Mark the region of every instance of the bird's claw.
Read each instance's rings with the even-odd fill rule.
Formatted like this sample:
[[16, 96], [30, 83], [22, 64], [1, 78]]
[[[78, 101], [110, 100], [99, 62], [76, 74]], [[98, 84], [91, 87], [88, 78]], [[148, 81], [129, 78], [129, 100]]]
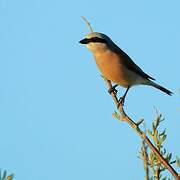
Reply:
[[122, 98], [121, 96], [118, 102], [117, 109], [119, 109], [120, 105], [124, 106], [125, 99], [124, 95]]
[[112, 92], [114, 92], [116, 95], [118, 91], [117, 92], [116, 87], [119, 85], [117, 84], [113, 86], [108, 90], [108, 93], [111, 95]]

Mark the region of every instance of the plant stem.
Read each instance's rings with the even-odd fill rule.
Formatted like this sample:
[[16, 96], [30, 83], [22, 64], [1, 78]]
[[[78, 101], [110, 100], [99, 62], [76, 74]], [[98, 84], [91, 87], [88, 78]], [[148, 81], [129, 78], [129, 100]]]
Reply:
[[[127, 122], [136, 132], [146, 143], [149, 147], [154, 153], [160, 161], [170, 172], [175, 178], [176, 180], [180, 180], [180, 177], [179, 177], [177, 172], [174, 169], [164, 158], [157, 149], [151, 142], [144, 132], [140, 129], [138, 125], [126, 114], [124, 110], [122, 102], [119, 106], [119, 102], [117, 96], [115, 92], [112, 92], [111, 95], [113, 99], [115, 104], [119, 111], [121, 118], [120, 116], [120, 120]], [[108, 87], [108, 89], [111, 89], [112, 87], [112, 85], [110, 81], [104, 78], [105, 81]]]

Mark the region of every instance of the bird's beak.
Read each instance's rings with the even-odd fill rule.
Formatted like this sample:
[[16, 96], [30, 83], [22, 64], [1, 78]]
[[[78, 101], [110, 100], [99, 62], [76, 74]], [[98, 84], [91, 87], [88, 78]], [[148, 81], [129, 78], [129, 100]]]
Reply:
[[82, 44], [87, 44], [89, 42], [87, 38], [85, 38], [81, 40], [78, 42]]

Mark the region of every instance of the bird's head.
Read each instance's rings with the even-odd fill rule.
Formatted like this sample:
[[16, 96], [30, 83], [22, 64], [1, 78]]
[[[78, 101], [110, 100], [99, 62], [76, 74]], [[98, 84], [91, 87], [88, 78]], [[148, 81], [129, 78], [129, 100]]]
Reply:
[[101, 33], [95, 32], [91, 33], [89, 33], [85, 38], [79, 41], [79, 43], [83, 44], [93, 53], [100, 53], [105, 51], [109, 49], [114, 44], [112, 40], [106, 35]]

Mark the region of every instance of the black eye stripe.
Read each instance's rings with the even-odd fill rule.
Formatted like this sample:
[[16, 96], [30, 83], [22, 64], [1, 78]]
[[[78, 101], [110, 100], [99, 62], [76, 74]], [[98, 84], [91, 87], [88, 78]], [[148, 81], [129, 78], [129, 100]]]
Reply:
[[87, 44], [92, 42], [95, 43], [106, 43], [108, 42], [104, 39], [98, 37], [95, 37], [91, 38], [87, 38], [83, 39], [80, 41], [78, 42], [82, 44]]
[[87, 39], [88, 43], [93, 42], [106, 43], [106, 40], [98, 37], [92, 37], [94, 38]]

